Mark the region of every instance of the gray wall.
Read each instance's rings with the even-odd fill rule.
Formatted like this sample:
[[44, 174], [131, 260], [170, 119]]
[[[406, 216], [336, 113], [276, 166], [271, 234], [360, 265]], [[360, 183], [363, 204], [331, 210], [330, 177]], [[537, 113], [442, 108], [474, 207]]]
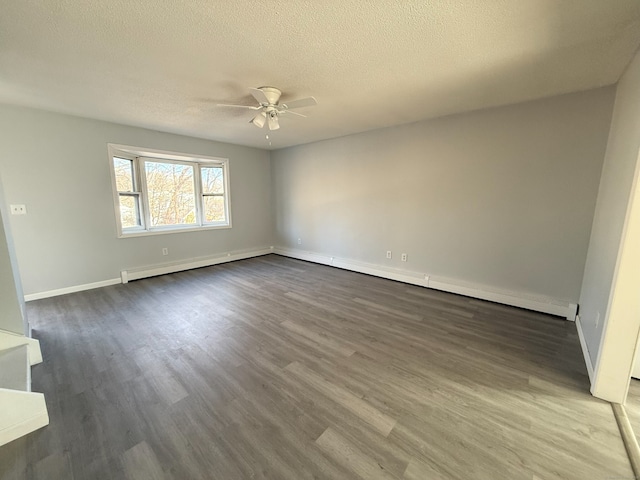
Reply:
[[[9, 106], [0, 106], [0, 173], [4, 180], [7, 203], [26, 204], [28, 215], [10, 217], [25, 293], [29, 294], [117, 278], [120, 270], [237, 250], [265, 247], [272, 244], [270, 160], [268, 151], [175, 135], [80, 118]], [[107, 148], [107, 142], [196, 154], [230, 158], [231, 200], [233, 228], [228, 229], [117, 239]], [[169, 248], [169, 256], [161, 256], [162, 247]]]
[[[576, 303], [579, 295], [596, 197], [611, 117], [615, 88], [600, 89], [358, 134], [272, 152], [272, 171], [277, 245], [410, 270], [489, 287]], [[385, 260], [385, 250], [394, 250], [394, 260]], [[409, 255], [407, 264], [400, 263], [401, 251]]]
[[0, 178], [0, 329], [24, 335], [28, 334], [28, 328], [25, 315], [24, 302], [15, 254], [8, 216], [8, 209], [5, 201], [2, 183]]
[[580, 297], [580, 314], [582, 327], [590, 357], [594, 366], [598, 357], [613, 279], [632, 183], [640, 146], [640, 52], [635, 57], [618, 83], [611, 129], [603, 167], [584, 275], [584, 280]]

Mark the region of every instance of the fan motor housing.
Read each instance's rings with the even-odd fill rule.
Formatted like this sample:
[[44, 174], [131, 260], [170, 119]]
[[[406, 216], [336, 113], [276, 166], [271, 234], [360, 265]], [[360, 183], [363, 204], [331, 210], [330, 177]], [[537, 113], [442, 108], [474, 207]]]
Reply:
[[262, 86], [264, 87], [259, 87], [259, 90], [263, 91], [263, 92], [269, 101], [270, 105], [276, 105], [281, 95], [281, 91], [278, 89], [274, 87]]

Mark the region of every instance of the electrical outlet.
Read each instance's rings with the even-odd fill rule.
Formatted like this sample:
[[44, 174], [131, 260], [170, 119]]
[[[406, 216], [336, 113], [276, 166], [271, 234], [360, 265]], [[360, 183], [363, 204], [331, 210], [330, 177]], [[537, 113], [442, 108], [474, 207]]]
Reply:
[[10, 210], [12, 215], [23, 215], [27, 214], [26, 205], [22, 204], [14, 204], [10, 205]]
[[164, 247], [166, 248], [162, 248], [162, 255], [164, 256], [168, 255], [168, 248]]
[[401, 257], [401, 261], [403, 262], [407, 262], [407, 255], [406, 253], [402, 253]]
[[297, 244], [300, 245], [301, 245], [302, 241], [301, 238], [298, 238], [297, 240]]
[[392, 259], [392, 250], [391, 252], [390, 250], [386, 252], [386, 258], [388, 259]]

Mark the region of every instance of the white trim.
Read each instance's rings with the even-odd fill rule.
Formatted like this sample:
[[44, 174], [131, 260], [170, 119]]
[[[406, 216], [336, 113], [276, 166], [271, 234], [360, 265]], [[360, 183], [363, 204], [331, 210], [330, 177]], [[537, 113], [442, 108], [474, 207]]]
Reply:
[[46, 298], [87, 290], [108, 286], [121, 283], [120, 277], [91, 283], [72, 286], [58, 289], [30, 294], [24, 296], [25, 302]]
[[312, 252], [277, 247], [273, 249], [273, 253], [280, 255], [335, 267], [356, 272], [385, 278], [411, 284], [427, 287], [429, 282], [428, 277], [414, 272], [386, 267], [352, 260], [338, 258], [319, 254]]
[[184, 162], [202, 162], [203, 160], [210, 164], [222, 164], [229, 160], [225, 157], [216, 157], [208, 155], [194, 154], [187, 154], [179, 152], [126, 145], [111, 143], [107, 143], [108, 148], [117, 153], [124, 153], [136, 157], [149, 157], [153, 159], [161, 159], [171, 161], [176, 160]]
[[172, 234], [210, 230], [223, 229], [230, 229], [233, 227], [229, 224], [220, 225], [210, 224], [202, 226], [197, 225], [195, 226], [182, 226], [184, 225], [177, 226], [155, 227], [145, 230], [142, 229], [128, 230], [117, 237], [121, 239], [136, 237], [149, 236], [167, 234]]
[[30, 301], [93, 289], [123, 283], [138, 279], [208, 266], [244, 259], [265, 255], [273, 252], [273, 247], [265, 247], [258, 249], [240, 250], [227, 252], [212, 256], [191, 258], [178, 262], [146, 266], [120, 271], [120, 277], [92, 283], [79, 285], [31, 294], [25, 295], [25, 301]]
[[194, 258], [172, 263], [153, 265], [129, 269], [121, 271], [120, 278], [117, 278], [96, 282], [25, 295], [25, 301], [30, 301], [88, 290], [123, 283], [138, 279], [208, 266], [244, 259], [265, 255], [273, 252], [273, 247], [265, 247], [260, 249], [242, 250], [228, 252], [213, 256], [201, 257]]
[[212, 256], [193, 258], [186, 261], [147, 266], [129, 269], [121, 271], [121, 278], [124, 283], [134, 280], [161, 275], [219, 264], [244, 259], [265, 255], [272, 253], [272, 247], [265, 247], [260, 249], [234, 251]]
[[588, 346], [585, 339], [582, 325], [580, 320], [580, 316], [578, 314], [575, 320], [576, 328], [578, 335], [581, 347], [590, 382], [593, 386], [594, 376], [594, 370], [593, 366], [588, 349]]
[[481, 285], [463, 285], [453, 280], [433, 280], [429, 282], [429, 288], [435, 289], [507, 305], [554, 315], [566, 318], [569, 310], [569, 304], [555, 299], [547, 298], [534, 298], [527, 295], [503, 290], [496, 289], [493, 287]]
[[[108, 143], [107, 147], [111, 178], [117, 238], [123, 238], [219, 229], [232, 228], [230, 181], [230, 163], [228, 158], [194, 155], [161, 150]], [[157, 227], [151, 226], [151, 222], [148, 203], [149, 197], [144, 166], [145, 160], [159, 163], [180, 164], [187, 165], [193, 168], [194, 178], [194, 195], [196, 215], [198, 223], [191, 225], [173, 225]], [[141, 225], [129, 228], [123, 228], [121, 223], [119, 197], [120, 193], [117, 189], [113, 161], [114, 157], [126, 158], [132, 161], [134, 187], [138, 196], [138, 203]], [[224, 190], [223, 194], [225, 211], [225, 221], [216, 223], [205, 223], [203, 208], [203, 198], [201, 190], [201, 166], [218, 167], [223, 169]]]
[[624, 403], [627, 397], [630, 380], [632, 374], [640, 332], [639, 306], [637, 292], [640, 279], [637, 275], [636, 260], [640, 252], [638, 248], [640, 235], [640, 153], [639, 149], [634, 171], [634, 176], [627, 204], [624, 223], [619, 243], [617, 257], [601, 334], [599, 348], [595, 366], [595, 375], [591, 390], [593, 396], [615, 403]]
[[596, 360], [593, 366], [594, 375], [591, 383], [591, 387], [590, 392], [595, 396], [594, 392], [598, 378], [599, 365], [601, 360], [601, 353], [605, 344], [608, 321], [608, 313], [610, 302], [609, 298], [607, 309], [603, 315], [601, 315], [601, 318], [604, 317], [602, 327], [598, 350], [597, 349], [596, 356]]
[[571, 309], [569, 302], [548, 297], [533, 296], [517, 292], [512, 292], [485, 285], [468, 283], [446, 278], [436, 278], [426, 273], [391, 268], [380, 265], [361, 262], [349, 259], [338, 258], [322, 254], [283, 247], [275, 247], [273, 253], [280, 255], [309, 261], [357, 272], [430, 288], [480, 299], [559, 316], [565, 318], [569, 317]]

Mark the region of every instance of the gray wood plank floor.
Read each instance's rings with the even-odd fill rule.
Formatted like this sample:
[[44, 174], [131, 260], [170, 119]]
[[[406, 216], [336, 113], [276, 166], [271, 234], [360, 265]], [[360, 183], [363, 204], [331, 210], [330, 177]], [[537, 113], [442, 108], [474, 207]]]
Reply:
[[631, 378], [628, 394], [625, 404], [625, 409], [635, 435], [640, 443], [640, 380]]
[[268, 256], [28, 303], [28, 314], [43, 348], [44, 363], [33, 368], [33, 389], [45, 392], [51, 425], [0, 448], [0, 478], [5, 479], [408, 479], [629, 479], [634, 478], [609, 404], [591, 397], [574, 324], [557, 318], [282, 257]]

